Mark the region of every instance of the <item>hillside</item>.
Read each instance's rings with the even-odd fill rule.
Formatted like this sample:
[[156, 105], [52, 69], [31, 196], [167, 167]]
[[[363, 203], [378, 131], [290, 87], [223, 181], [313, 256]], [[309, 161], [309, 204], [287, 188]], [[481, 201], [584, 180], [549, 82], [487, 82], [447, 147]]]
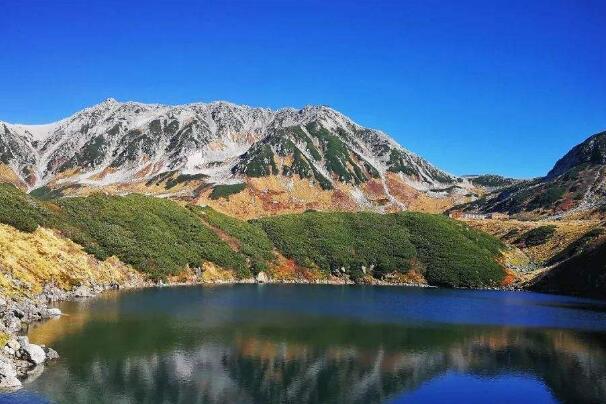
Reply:
[[[503, 245], [494, 238], [443, 216], [417, 213], [376, 214], [370, 213], [327, 213], [311, 212], [295, 215], [279, 216], [248, 222], [227, 216], [208, 208], [180, 204], [170, 200], [134, 195], [124, 197], [100, 195], [42, 201], [26, 194], [11, 185], [0, 185], [0, 222], [23, 234], [41, 231], [68, 239], [82, 246], [83, 250], [100, 262], [114, 258], [155, 280], [193, 276], [200, 282], [208, 269], [229, 279], [244, 279], [265, 270], [273, 279], [315, 280], [335, 278], [344, 280], [367, 281], [377, 280], [398, 282], [414, 280], [442, 286], [499, 286], [505, 274], [497, 262]], [[15, 257], [5, 256], [3, 267]]]
[[412, 271], [418, 272], [432, 285], [465, 287], [498, 286], [504, 278], [503, 268], [495, 261], [504, 246], [497, 240], [484, 233], [470, 229], [465, 225], [442, 216], [417, 213], [403, 213], [384, 215], [369, 213], [352, 214], [308, 212], [300, 215], [287, 215], [265, 218], [257, 221], [282, 253], [304, 266], [316, 266], [325, 271], [339, 272], [344, 271], [355, 277], [362, 277], [367, 273], [378, 277]]
[[116, 194], [132, 192], [174, 197], [201, 204], [209, 204], [232, 214], [237, 212], [245, 217], [258, 217], [269, 213], [302, 212], [308, 209], [319, 209], [395, 211], [410, 208], [438, 213], [455, 204], [467, 201], [475, 185], [465, 179], [447, 174], [401, 146], [383, 132], [360, 126], [339, 112], [325, 106], [309, 106], [302, 109], [285, 108], [277, 111], [236, 105], [226, 102], [200, 103], [176, 106], [122, 102], [109, 99], [60, 121], [45, 125], [25, 125], [0, 122], [0, 180], [41, 195], [86, 195], [100, 191]]
[[606, 239], [606, 222], [599, 220], [551, 220], [531, 221], [488, 219], [480, 220], [464, 220], [466, 224], [474, 228], [493, 235], [512, 248], [507, 253], [506, 266], [518, 273], [518, 283], [527, 288], [534, 290], [554, 293], [602, 297], [606, 296], [606, 267], [602, 252]]
[[570, 251], [571, 257], [559, 262], [555, 267], [533, 282], [530, 288], [537, 291], [586, 296], [592, 296], [602, 298], [606, 298], [606, 240], [602, 237], [599, 242], [584, 241], [582, 240], [574, 246], [579, 251]]
[[512, 185], [500, 189], [464, 206], [466, 211], [493, 212], [501, 212], [526, 217], [565, 216], [596, 214], [601, 217], [606, 210], [606, 132], [601, 132], [590, 137], [586, 140], [573, 148], [559, 160], [545, 177], [517, 182]]

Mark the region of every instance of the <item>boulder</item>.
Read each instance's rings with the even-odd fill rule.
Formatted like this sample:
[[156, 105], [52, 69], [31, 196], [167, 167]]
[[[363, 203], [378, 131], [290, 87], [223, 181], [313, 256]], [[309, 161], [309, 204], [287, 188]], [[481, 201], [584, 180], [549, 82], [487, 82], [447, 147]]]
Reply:
[[265, 283], [269, 282], [269, 278], [267, 274], [263, 271], [262, 271], [257, 274], [256, 279], [257, 283]]
[[60, 309], [56, 308], [50, 308], [46, 310], [46, 312], [47, 316], [52, 317], [61, 316], [62, 313]]
[[49, 347], [43, 347], [44, 350], [46, 355], [46, 359], [49, 360], [54, 360], [59, 358], [59, 354], [53, 349]]
[[87, 286], [82, 285], [82, 286], [77, 287], [73, 292], [74, 296], [79, 298], [83, 298], [92, 297], [93, 295], [90, 290]]
[[35, 344], [29, 343], [28, 337], [18, 337], [17, 339], [22, 348], [18, 351], [21, 353], [21, 358], [26, 360], [33, 364], [38, 365], [44, 363], [46, 359], [46, 354], [43, 349], [39, 346]]

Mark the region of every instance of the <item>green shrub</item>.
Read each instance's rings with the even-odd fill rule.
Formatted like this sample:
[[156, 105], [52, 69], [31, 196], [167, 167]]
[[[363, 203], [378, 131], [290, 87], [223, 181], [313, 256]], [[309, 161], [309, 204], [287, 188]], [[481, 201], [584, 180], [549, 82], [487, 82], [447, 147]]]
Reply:
[[367, 213], [331, 213], [308, 212], [301, 214], [270, 217], [257, 220], [277, 248], [286, 256], [292, 258], [302, 266], [317, 267], [328, 273], [343, 268], [353, 277], [357, 277], [362, 266], [374, 268], [373, 275], [379, 277], [388, 273], [408, 271], [415, 257], [425, 269], [425, 275], [429, 283], [437, 285], [472, 287], [498, 284], [503, 277], [503, 269], [496, 263], [495, 258], [503, 247], [502, 243], [493, 237], [442, 216], [416, 213], [381, 214]]
[[497, 286], [504, 276], [503, 268], [494, 260], [504, 246], [499, 240], [485, 233], [472, 229], [460, 222], [452, 220], [442, 215], [431, 215], [419, 213], [408, 212], [395, 215], [400, 223], [404, 225], [409, 229], [411, 236], [411, 241], [415, 247], [420, 261], [427, 267], [425, 275], [428, 282], [433, 285], [463, 287]]
[[545, 243], [555, 232], [556, 227], [553, 225], [548, 225], [544, 226], [541, 226], [523, 233], [515, 242], [516, 244], [523, 245], [529, 247], [540, 245]]
[[237, 242], [239, 247], [238, 251], [248, 257], [251, 263], [251, 269], [254, 274], [267, 269], [267, 263], [273, 259], [273, 244], [261, 227], [255, 224], [244, 221], [225, 215], [207, 207], [191, 207], [192, 211], [198, 215], [202, 220], [211, 226], [219, 229]]
[[29, 196], [13, 185], [9, 184], [0, 184], [0, 222], [12, 226], [21, 231], [32, 232], [45, 221], [46, 217], [51, 215], [41, 202]]
[[43, 200], [49, 200], [59, 198], [63, 196], [63, 192], [59, 189], [52, 189], [47, 186], [43, 186], [30, 191], [30, 196]]
[[172, 188], [179, 184], [196, 180], [201, 180], [208, 177], [207, 175], [203, 174], [199, 173], [201, 174], [179, 174], [177, 177], [168, 179], [165, 185], [165, 188], [168, 189]]
[[516, 180], [510, 178], [506, 178], [498, 175], [481, 175], [471, 179], [472, 183], [477, 186], [492, 187], [496, 188], [497, 187], [503, 187], [515, 184]]
[[177, 273], [188, 266], [198, 268], [205, 260], [232, 270], [240, 277], [247, 277], [267, 268], [275, 249], [305, 267], [318, 268], [326, 273], [346, 271], [353, 280], [368, 274], [380, 278], [391, 273], [404, 273], [414, 268], [423, 272], [429, 283], [434, 285], [471, 287], [497, 285], [503, 277], [503, 270], [494, 260], [503, 246], [497, 239], [444, 216], [415, 213], [382, 214], [372, 213], [325, 213], [309, 211], [305, 213], [270, 217], [247, 222], [226, 216], [208, 208], [182, 206], [174, 201], [133, 194], [125, 197], [100, 195], [85, 197], [56, 199], [51, 202], [40, 201], [9, 185], [0, 185], [0, 221], [24, 231], [34, 231], [38, 225], [57, 229], [101, 260], [114, 256], [157, 279]]
[[556, 202], [562, 198], [566, 191], [566, 188], [558, 185], [549, 185], [530, 201], [528, 205], [528, 210], [533, 210], [541, 208], [549, 208]]
[[244, 190], [247, 184], [241, 183], [237, 183], [239, 184], [216, 185], [213, 189], [210, 195], [210, 199], [216, 200], [220, 198], [226, 198], [228, 199], [230, 195], [236, 194]]
[[221, 266], [245, 275], [247, 269], [244, 257], [234, 251], [211, 230], [201, 222], [194, 213], [172, 201], [138, 195], [131, 195], [123, 197], [95, 195], [87, 198], [68, 198], [60, 200], [58, 204], [61, 208], [60, 219], [54, 226], [60, 228], [101, 260], [114, 254], [123, 261], [158, 278], [177, 273], [187, 266], [198, 267], [205, 261], [211, 261]]

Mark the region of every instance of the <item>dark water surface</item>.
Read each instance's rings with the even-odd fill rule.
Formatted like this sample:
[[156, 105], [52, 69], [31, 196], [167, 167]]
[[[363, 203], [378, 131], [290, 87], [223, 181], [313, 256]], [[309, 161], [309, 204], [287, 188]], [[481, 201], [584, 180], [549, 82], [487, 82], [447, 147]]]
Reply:
[[62, 356], [20, 392], [0, 398], [0, 402], [29, 402], [52, 401], [69, 403], [194, 402], [244, 403], [249, 402], [361, 402], [493, 402], [606, 402], [606, 304], [595, 301], [533, 293], [357, 286], [235, 285], [231, 286], [163, 288], [110, 293], [93, 300], [63, 303], [60, 307], [68, 316], [40, 324], [29, 331], [31, 341], [54, 347]]

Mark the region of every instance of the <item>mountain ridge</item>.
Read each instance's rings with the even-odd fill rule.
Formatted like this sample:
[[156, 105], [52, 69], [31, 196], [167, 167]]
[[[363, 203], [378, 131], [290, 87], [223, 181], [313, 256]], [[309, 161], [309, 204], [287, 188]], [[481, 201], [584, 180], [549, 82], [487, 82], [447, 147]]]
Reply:
[[606, 209], [606, 131], [602, 131], [595, 134], [573, 147], [561, 158], [555, 163], [553, 167], [545, 176], [527, 180], [521, 180], [504, 187], [499, 188], [479, 199], [464, 206], [464, 210], [471, 211], [478, 211], [484, 213], [503, 212], [513, 215], [529, 215], [533, 217], [559, 217], [596, 212], [600, 216]]
[[[389, 209], [404, 209], [419, 193], [430, 198], [456, 197], [460, 199], [472, 185], [466, 180], [443, 171], [399, 144], [387, 134], [379, 130], [363, 127], [338, 111], [326, 106], [309, 105], [299, 109], [289, 107], [276, 110], [239, 105], [224, 101], [178, 105], [148, 104], [133, 102], [121, 102], [109, 98], [100, 103], [77, 112], [71, 116], [50, 124], [29, 125], [0, 122], [0, 161], [13, 172], [12, 181], [30, 191], [42, 187], [70, 193], [82, 188], [121, 187], [120, 192], [130, 192], [134, 188], [146, 194], [146, 183], [179, 182], [190, 186], [179, 188], [182, 195], [196, 198], [209, 187], [247, 182], [249, 178], [279, 177], [284, 180], [280, 186], [285, 193], [302, 181], [311, 184], [312, 189], [345, 193], [348, 205], [389, 205]], [[405, 198], [396, 196], [405, 188], [408, 193]]]

